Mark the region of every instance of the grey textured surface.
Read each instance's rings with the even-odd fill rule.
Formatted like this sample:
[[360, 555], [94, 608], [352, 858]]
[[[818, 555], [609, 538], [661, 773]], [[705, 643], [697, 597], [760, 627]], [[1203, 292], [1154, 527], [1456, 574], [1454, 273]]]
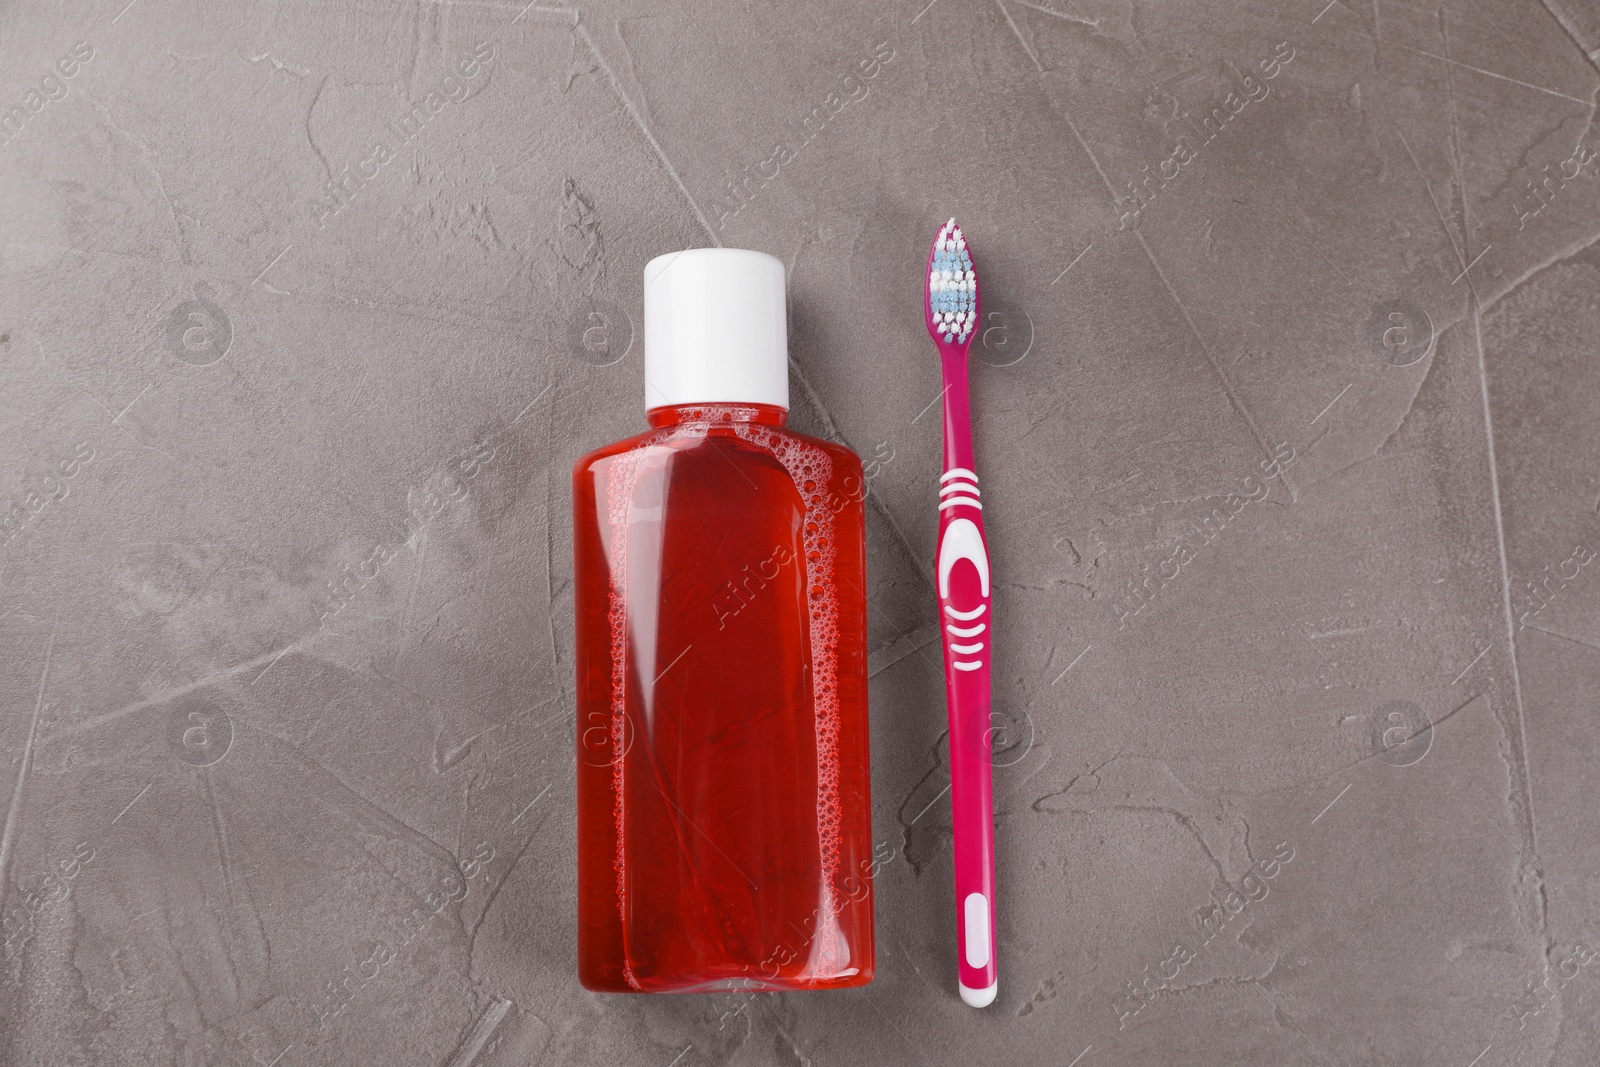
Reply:
[[[1600, 13], [1584, 2], [969, 0], [771, 5], [694, 0], [584, 4], [64, 0], [0, 6], [0, 546], [1, 1061], [7, 1064], [1022, 1064], [1580, 1065], [1600, 1057], [1600, 821], [1591, 787], [1600, 768], [1600, 434], [1600, 165], [1595, 111]], [[870, 464], [875, 836], [896, 857], [878, 876], [879, 978], [862, 992], [608, 999], [575, 983], [569, 467], [578, 454], [641, 428], [640, 267], [652, 254], [710, 242], [772, 251], [791, 269], [795, 425], [849, 441]], [[920, 322], [919, 270], [934, 228], [953, 213], [972, 236], [990, 312], [974, 377], [988, 528], [996, 561], [1000, 1000], [980, 1014], [955, 999], [940, 673], [929, 575], [938, 462], [938, 369]]]

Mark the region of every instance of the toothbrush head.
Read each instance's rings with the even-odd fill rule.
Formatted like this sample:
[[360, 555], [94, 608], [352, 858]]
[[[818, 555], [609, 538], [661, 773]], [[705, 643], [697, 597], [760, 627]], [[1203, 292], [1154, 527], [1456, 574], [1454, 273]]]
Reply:
[[968, 346], [978, 319], [978, 286], [973, 264], [963, 233], [952, 217], [940, 231], [931, 248], [927, 268], [927, 287], [925, 291], [925, 319], [930, 336], [940, 345]]

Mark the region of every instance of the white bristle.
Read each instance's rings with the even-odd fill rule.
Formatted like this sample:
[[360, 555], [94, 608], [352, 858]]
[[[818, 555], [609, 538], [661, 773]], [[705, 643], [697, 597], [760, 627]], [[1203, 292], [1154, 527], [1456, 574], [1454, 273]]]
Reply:
[[977, 326], [975, 269], [963, 232], [953, 217], [939, 231], [930, 254], [927, 288], [928, 325], [933, 336], [945, 344], [966, 344], [971, 338]]

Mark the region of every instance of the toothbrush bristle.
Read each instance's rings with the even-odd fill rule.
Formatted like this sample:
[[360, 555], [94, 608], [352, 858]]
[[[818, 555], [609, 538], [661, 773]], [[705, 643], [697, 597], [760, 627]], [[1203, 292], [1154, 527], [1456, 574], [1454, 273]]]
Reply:
[[970, 337], [977, 321], [978, 308], [976, 275], [963, 233], [953, 216], [940, 230], [932, 246], [928, 267], [927, 308], [929, 334], [946, 343], [965, 343]]

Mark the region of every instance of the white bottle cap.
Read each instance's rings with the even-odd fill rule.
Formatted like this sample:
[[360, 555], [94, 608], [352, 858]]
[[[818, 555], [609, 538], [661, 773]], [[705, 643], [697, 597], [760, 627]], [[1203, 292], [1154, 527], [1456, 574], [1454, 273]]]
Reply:
[[764, 404], [789, 408], [785, 272], [782, 261], [766, 253], [730, 248], [698, 248], [661, 255], [649, 261], [644, 270], [646, 408], [712, 403]]

